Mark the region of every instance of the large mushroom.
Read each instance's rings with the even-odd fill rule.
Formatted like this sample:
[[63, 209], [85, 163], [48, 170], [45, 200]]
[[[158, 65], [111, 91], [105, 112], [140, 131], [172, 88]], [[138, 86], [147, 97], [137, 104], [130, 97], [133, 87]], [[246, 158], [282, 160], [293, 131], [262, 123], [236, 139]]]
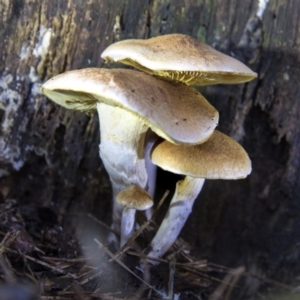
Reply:
[[153, 148], [151, 155], [152, 162], [163, 169], [181, 175], [185, 175], [185, 178], [177, 183], [175, 192], [166, 215], [155, 236], [145, 251], [148, 256], [157, 258], [163, 256], [176, 240], [190, 213], [194, 202], [200, 192], [206, 178], [207, 179], [237, 179], [244, 178], [251, 173], [251, 162], [245, 150], [235, 140], [216, 130], [208, 141], [200, 145], [191, 146], [170, 144], [168, 141], [163, 141], [155, 146]]
[[242, 63], [234, 58], [220, 52], [192, 37], [181, 34], [169, 34], [144, 40], [132, 39], [120, 41], [111, 45], [104, 50], [101, 57], [107, 61], [112, 61], [119, 62], [133, 66], [145, 72], [162, 78], [167, 80], [180, 81], [190, 85], [209, 85], [221, 83], [224, 84], [231, 84], [247, 82], [257, 77], [257, 74]]
[[52, 100], [65, 108], [79, 110], [88, 112], [97, 109], [99, 116], [101, 135], [100, 156], [109, 175], [113, 192], [113, 219], [112, 228], [119, 232], [122, 207], [116, 203], [116, 195], [133, 184], [147, 191], [149, 180], [147, 170], [149, 164], [145, 152], [149, 153], [154, 140], [147, 141], [146, 138], [149, 127], [159, 136], [171, 143], [184, 144], [198, 144], [208, 140], [218, 122], [218, 112], [205, 99], [198, 91], [183, 84], [167, 82], [146, 74], [132, 70], [118, 69], [111, 70], [107, 69], [88, 68], [80, 70], [70, 71], [54, 77], [42, 85], [41, 91]]

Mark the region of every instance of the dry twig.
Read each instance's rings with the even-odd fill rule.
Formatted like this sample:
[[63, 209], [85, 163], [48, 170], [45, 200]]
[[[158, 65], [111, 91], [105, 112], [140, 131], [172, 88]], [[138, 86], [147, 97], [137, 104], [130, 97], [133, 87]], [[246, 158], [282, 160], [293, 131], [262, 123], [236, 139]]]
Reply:
[[[161, 295], [161, 292], [157, 290], [152, 286], [148, 283], [138, 276], [132, 271], [122, 262], [117, 258], [115, 258], [114, 261], [115, 261], [131, 274], [146, 285], [151, 289], [155, 291], [158, 295]], [[93, 240], [96, 242], [100, 249], [101, 249], [108, 255], [112, 258], [114, 258], [114, 255], [100, 242], [96, 239]]]

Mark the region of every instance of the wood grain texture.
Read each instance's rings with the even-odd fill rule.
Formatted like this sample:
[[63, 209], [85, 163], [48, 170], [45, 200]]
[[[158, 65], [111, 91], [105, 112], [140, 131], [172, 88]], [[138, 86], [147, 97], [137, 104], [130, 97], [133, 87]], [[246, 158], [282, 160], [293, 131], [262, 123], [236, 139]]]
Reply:
[[[105, 221], [111, 218], [104, 211], [110, 211], [110, 191], [109, 182], [98, 155], [99, 132], [97, 116], [68, 111], [56, 106], [40, 94], [39, 87], [48, 78], [67, 70], [90, 67], [102, 67], [100, 53], [110, 44], [118, 40], [130, 38], [145, 38], [170, 33], [184, 33], [199, 39], [227, 54], [232, 55], [242, 61], [259, 74], [258, 79], [244, 85], [228, 86], [212, 86], [200, 89], [206, 97], [220, 112], [219, 130], [229, 134], [240, 142], [248, 152], [253, 164], [252, 176], [240, 181], [208, 181], [181, 235], [193, 245], [197, 255], [231, 267], [243, 265], [251, 272], [289, 282], [299, 274], [300, 194], [300, 89], [299, 85], [300, 73], [300, 25], [300, 7], [297, 0], [270, 0], [264, 10], [259, 10], [259, 1], [253, 0], [154, 0], [150, 1], [118, 0], [63, 1], [29, 0], [0, 0], [0, 112], [1, 124], [0, 147], [0, 188], [5, 197], [14, 198], [23, 203], [35, 202], [41, 205], [51, 206], [55, 211], [92, 211]], [[249, 282], [248, 287], [256, 288], [255, 282]]]

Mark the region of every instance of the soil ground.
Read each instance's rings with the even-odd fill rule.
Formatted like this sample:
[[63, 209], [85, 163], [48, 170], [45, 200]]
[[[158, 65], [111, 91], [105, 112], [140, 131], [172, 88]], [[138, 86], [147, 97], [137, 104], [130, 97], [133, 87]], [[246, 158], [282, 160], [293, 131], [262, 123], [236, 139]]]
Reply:
[[0, 234], [2, 238], [0, 245], [0, 274], [1, 278], [0, 293], [0, 300], [69, 299], [190, 299], [211, 300], [234, 299], [235, 289], [242, 289], [244, 280], [252, 280], [264, 283], [264, 291], [267, 287], [278, 290], [292, 290], [288, 287], [265, 279], [254, 278], [245, 272], [244, 268], [231, 269], [213, 264], [204, 260], [200, 260], [192, 256], [193, 249], [180, 238], [159, 265], [151, 266], [145, 262], [137, 249], [144, 245], [153, 233], [147, 227], [144, 231], [134, 242], [131, 247], [127, 247], [126, 252], [117, 258], [111, 259], [116, 251], [105, 246], [106, 237], [109, 232], [100, 221], [90, 215], [77, 215], [69, 216], [81, 226], [74, 228], [64, 228], [58, 224], [58, 216], [48, 208], [28, 205], [19, 206], [16, 200], [2, 198], [0, 205]]

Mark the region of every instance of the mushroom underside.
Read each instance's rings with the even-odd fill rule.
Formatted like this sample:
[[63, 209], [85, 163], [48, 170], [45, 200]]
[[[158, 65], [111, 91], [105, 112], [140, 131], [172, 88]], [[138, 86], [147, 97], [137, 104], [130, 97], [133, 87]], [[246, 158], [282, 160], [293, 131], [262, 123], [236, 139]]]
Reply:
[[158, 77], [164, 80], [171, 81], [185, 82], [188, 85], [197, 85], [202, 86], [220, 84], [236, 84], [243, 83], [249, 81], [253, 79], [253, 74], [218, 71], [209, 71], [203, 70], [199, 71], [195, 70], [156, 70], [150, 69], [146, 67], [131, 59], [127, 58], [127, 59], [120, 60], [120, 62], [129, 65], [147, 73]]

